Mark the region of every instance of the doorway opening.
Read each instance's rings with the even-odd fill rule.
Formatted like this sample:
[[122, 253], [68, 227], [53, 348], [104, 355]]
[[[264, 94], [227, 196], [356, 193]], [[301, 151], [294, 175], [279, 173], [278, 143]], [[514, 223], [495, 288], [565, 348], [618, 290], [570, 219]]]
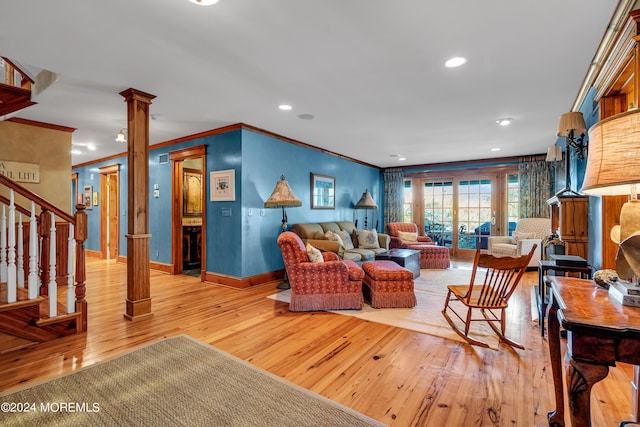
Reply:
[[205, 145], [170, 152], [173, 173], [172, 194], [173, 205], [172, 214], [172, 257], [174, 274], [185, 274], [203, 279], [206, 270], [205, 245], [206, 178], [205, 173], [206, 168]]

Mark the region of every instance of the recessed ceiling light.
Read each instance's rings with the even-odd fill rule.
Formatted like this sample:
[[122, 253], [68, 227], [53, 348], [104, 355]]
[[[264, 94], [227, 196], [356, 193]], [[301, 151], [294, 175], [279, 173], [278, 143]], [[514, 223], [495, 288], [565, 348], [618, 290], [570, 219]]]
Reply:
[[96, 146], [93, 144], [90, 143], [85, 146], [89, 149], [89, 150], [94, 151], [96, 150]]
[[219, 0], [188, 0], [191, 2], [198, 5], [205, 6], [216, 4]]
[[72, 151], [71, 149], [71, 154], [73, 154], [78, 155], [83, 153], [80, 150], [74, 149]]
[[494, 152], [502, 150], [499, 148], [492, 148], [491, 151]]
[[287, 111], [292, 109], [292, 105], [282, 104], [277, 107], [281, 110]]
[[312, 114], [305, 113], [298, 116], [301, 119], [307, 120], [311, 120], [314, 119], [314, 115]]
[[463, 65], [467, 62], [467, 58], [461, 57], [454, 57], [452, 58], [451, 58], [445, 62], [445, 66], [449, 68], [453, 68], [458, 67]]
[[406, 157], [403, 157], [402, 156], [398, 157], [399, 162], [400, 161], [402, 161], [406, 160]]
[[501, 126], [506, 126], [510, 124], [513, 120], [512, 118], [501, 118], [496, 120], [496, 123], [500, 125]]

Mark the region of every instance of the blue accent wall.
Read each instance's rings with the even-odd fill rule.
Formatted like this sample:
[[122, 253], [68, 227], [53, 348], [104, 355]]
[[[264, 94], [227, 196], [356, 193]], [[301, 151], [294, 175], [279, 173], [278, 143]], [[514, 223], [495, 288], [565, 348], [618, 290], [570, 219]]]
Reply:
[[[187, 141], [149, 151], [149, 207], [150, 261], [171, 264], [172, 163], [159, 164], [158, 157], [171, 151], [199, 145], [206, 145], [206, 175], [207, 191], [211, 188], [210, 172], [231, 169], [235, 170], [236, 201], [206, 201], [206, 251], [205, 268], [207, 272], [243, 278], [282, 269], [284, 265], [276, 241], [281, 229], [282, 209], [264, 209], [264, 201], [269, 197], [281, 175], [284, 175], [295, 194], [302, 200], [302, 207], [287, 208], [288, 223], [342, 220], [359, 220], [359, 227], [363, 228], [364, 212], [352, 208], [367, 188], [380, 209], [368, 212], [369, 229], [379, 223], [378, 231], [382, 233], [383, 193], [383, 182], [378, 168], [368, 166], [261, 133], [243, 128]], [[128, 183], [127, 158], [123, 157], [74, 169], [78, 174], [78, 186], [80, 190], [86, 185], [93, 185], [93, 191], [100, 191], [100, 177], [99, 168], [120, 163], [120, 255], [126, 256], [127, 235]], [[311, 172], [336, 177], [336, 209], [310, 209], [310, 176]], [[95, 251], [100, 251], [100, 209], [96, 207], [88, 212], [89, 234], [85, 248]], [[158, 186], [159, 198], [153, 196], [154, 184]]]
[[[244, 264], [241, 271], [243, 277], [284, 268], [282, 257], [276, 242], [282, 223], [282, 209], [263, 209], [264, 202], [268, 199], [281, 175], [283, 175], [294, 193], [303, 202], [301, 207], [287, 208], [288, 224], [307, 222], [340, 221], [355, 221], [356, 213], [359, 217], [359, 228], [363, 228], [364, 211], [357, 211], [353, 208], [367, 188], [380, 209], [368, 212], [369, 224], [375, 226], [377, 220], [382, 224], [381, 217], [383, 209], [382, 198], [382, 182], [379, 169], [370, 167], [249, 130], [243, 129], [242, 134], [242, 162], [243, 166], [242, 183], [242, 233], [243, 237], [242, 248]], [[336, 201], [336, 209], [311, 209], [311, 172], [335, 177]]]

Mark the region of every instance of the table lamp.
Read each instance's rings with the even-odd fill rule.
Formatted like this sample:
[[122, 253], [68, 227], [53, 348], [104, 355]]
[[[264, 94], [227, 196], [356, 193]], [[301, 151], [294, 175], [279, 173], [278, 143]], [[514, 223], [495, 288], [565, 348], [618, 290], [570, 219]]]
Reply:
[[[301, 200], [295, 195], [289, 186], [283, 175], [281, 175], [280, 179], [277, 183], [271, 195], [264, 204], [264, 208], [282, 208], [282, 221], [281, 232], [286, 231], [288, 218], [285, 209], [287, 207], [300, 207], [302, 204]], [[286, 270], [285, 271], [283, 282], [276, 286], [280, 289], [289, 289], [290, 285], [288, 281]]]
[[582, 190], [584, 194], [599, 195], [629, 195], [630, 199], [623, 205], [620, 215], [620, 225], [614, 226], [611, 232], [611, 239], [620, 246], [616, 258], [616, 272], [620, 278], [634, 282], [640, 274], [640, 203], [636, 194], [640, 188], [640, 109], [634, 109], [605, 119], [595, 124], [589, 131], [589, 153]]
[[[368, 209], [377, 209], [378, 207], [368, 191], [368, 189], [366, 189], [359, 201], [355, 204], [354, 209], [365, 209], [364, 229], [367, 229]], [[356, 228], [357, 226], [357, 220], [356, 222]]]

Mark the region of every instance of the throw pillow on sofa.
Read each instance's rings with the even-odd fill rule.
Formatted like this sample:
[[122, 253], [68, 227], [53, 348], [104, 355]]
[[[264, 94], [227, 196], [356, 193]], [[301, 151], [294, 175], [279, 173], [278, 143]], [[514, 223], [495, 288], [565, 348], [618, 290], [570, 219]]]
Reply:
[[359, 242], [359, 248], [366, 249], [373, 249], [380, 248], [378, 240], [377, 231], [374, 229], [370, 230], [356, 230], [358, 242]]
[[533, 232], [523, 232], [514, 231], [512, 232], [512, 236], [515, 240], [534, 239], [535, 237], [535, 233]]
[[331, 231], [327, 231], [325, 234], [325, 238], [328, 240], [333, 241], [337, 241], [340, 245], [345, 246], [343, 241], [339, 234], [335, 233]]
[[345, 250], [349, 250], [354, 249], [354, 245], [352, 240], [351, 237], [347, 231], [341, 230], [336, 232], [337, 235], [342, 239], [342, 243], [344, 247]]
[[307, 243], [306, 245], [306, 249], [309, 261], [313, 263], [317, 263], [324, 262], [324, 260], [321, 251]]
[[398, 231], [398, 238], [399, 238], [404, 241], [409, 242], [417, 242], [417, 232], [410, 232]]

